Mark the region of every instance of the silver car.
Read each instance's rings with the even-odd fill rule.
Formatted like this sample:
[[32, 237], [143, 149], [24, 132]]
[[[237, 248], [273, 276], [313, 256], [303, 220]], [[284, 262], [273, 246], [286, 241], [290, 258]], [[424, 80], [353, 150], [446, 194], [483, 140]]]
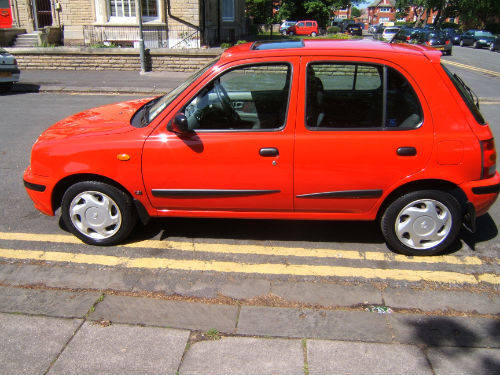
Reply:
[[5, 92], [11, 90], [14, 82], [18, 82], [20, 78], [20, 71], [17, 65], [17, 61], [14, 56], [9, 53], [3, 49], [0, 48], [0, 91]]

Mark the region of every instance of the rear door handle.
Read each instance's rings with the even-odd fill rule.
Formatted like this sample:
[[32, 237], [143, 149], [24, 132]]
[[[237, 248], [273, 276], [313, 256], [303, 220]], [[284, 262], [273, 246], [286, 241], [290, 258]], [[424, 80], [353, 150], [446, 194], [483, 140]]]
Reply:
[[401, 147], [397, 149], [397, 155], [402, 156], [413, 156], [417, 155], [417, 151], [416, 148], [412, 147]]
[[259, 152], [260, 156], [267, 157], [279, 156], [279, 152], [277, 148], [261, 148]]

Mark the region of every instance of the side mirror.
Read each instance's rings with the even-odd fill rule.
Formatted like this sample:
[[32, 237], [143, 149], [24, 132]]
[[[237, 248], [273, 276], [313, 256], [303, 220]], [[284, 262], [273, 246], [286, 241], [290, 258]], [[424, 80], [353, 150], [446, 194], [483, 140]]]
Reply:
[[190, 133], [191, 131], [188, 125], [188, 121], [187, 117], [183, 114], [177, 114], [172, 121], [171, 120], [167, 126], [167, 130], [168, 130], [177, 134], [183, 134]]

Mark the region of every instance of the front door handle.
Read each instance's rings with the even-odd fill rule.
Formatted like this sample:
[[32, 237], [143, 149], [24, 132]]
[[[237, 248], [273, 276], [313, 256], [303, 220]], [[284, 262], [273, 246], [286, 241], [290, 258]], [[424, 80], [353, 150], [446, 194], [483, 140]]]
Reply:
[[260, 156], [267, 157], [279, 156], [279, 152], [277, 148], [261, 148], [259, 152]]
[[397, 155], [402, 156], [413, 156], [417, 155], [417, 151], [415, 147], [401, 147], [397, 149]]

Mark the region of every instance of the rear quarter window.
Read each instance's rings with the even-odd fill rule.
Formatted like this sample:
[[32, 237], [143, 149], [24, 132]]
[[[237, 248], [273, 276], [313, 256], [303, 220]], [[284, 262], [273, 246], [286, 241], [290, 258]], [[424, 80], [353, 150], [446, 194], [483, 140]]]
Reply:
[[479, 100], [477, 96], [465, 83], [460, 77], [456, 74], [451, 73], [442, 63], [441, 65], [448, 76], [472, 114], [477, 122], [482, 125], [487, 124], [479, 109]]

